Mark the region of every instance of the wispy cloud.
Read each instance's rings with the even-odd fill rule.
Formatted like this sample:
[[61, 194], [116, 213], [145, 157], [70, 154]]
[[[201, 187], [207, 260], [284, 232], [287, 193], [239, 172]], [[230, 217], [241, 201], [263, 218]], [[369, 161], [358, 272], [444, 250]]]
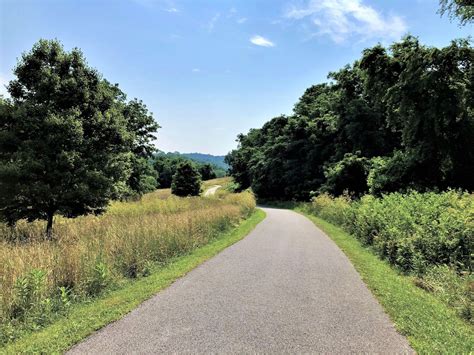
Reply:
[[161, 8], [161, 10], [171, 13], [176, 13], [180, 12], [179, 8], [175, 5], [175, 1], [173, 0], [131, 0], [138, 4], [142, 6], [150, 8], [155, 7]]
[[373, 38], [382, 39], [397, 39], [407, 31], [407, 26], [404, 20], [399, 16], [392, 14], [385, 16], [369, 5], [364, 4], [363, 0], [311, 0], [301, 7], [293, 6], [286, 12], [285, 17], [296, 20], [309, 20], [318, 30], [312, 35], [328, 35], [335, 43], [341, 43], [346, 41], [351, 38], [355, 37], [359, 40], [365, 40]]
[[199, 68], [194, 68], [193, 67], [192, 72], [197, 73], [201, 71]]
[[240, 25], [246, 22], [247, 20], [247, 18], [239, 14], [239, 12], [235, 7], [231, 7], [225, 16], [227, 18], [231, 20]]
[[268, 47], [274, 47], [275, 45], [274, 43], [267, 39], [259, 35], [255, 35], [250, 38], [250, 42], [255, 45], [259, 46]]
[[221, 15], [219, 14], [221, 13], [216, 13], [210, 20], [207, 24], [206, 27], [208, 31], [208, 32], [212, 32], [214, 29], [216, 23], [219, 19]]

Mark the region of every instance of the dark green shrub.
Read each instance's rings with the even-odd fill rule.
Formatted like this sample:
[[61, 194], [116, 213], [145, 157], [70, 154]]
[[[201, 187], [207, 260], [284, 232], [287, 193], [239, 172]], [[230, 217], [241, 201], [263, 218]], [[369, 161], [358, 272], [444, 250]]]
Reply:
[[204, 164], [199, 167], [199, 172], [203, 180], [207, 180], [214, 179], [217, 177], [216, 173], [213, 168], [211, 164], [207, 163], [208, 164]]
[[322, 218], [343, 227], [366, 245], [370, 245], [382, 258], [386, 259], [392, 264], [407, 272], [423, 273], [426, 268], [431, 265], [449, 265], [458, 270], [472, 271], [471, 255], [474, 249], [474, 200], [473, 195], [451, 191], [441, 193], [430, 192], [426, 193], [412, 192], [404, 194], [396, 193], [384, 195], [380, 198], [368, 195], [361, 198], [361, 200], [352, 202], [348, 199], [332, 198], [327, 195], [321, 195], [313, 199], [311, 206], [311, 211]]
[[184, 161], [178, 165], [176, 172], [173, 177], [173, 180], [171, 186], [171, 190], [173, 194], [184, 197], [189, 196], [196, 196], [200, 194], [201, 190], [201, 177], [199, 173], [194, 164], [188, 161]]
[[12, 318], [19, 319], [23, 319], [30, 313], [39, 313], [40, 309], [45, 287], [45, 278], [46, 274], [44, 271], [37, 269], [33, 269], [25, 275], [17, 279], [15, 285], [15, 300], [12, 307]]
[[350, 198], [346, 195], [334, 198], [327, 194], [322, 194], [313, 198], [312, 202], [309, 206], [309, 211], [314, 214], [334, 224], [342, 226], [345, 224], [349, 217], [348, 215], [351, 209], [351, 205]]
[[334, 164], [328, 166], [325, 170], [326, 181], [322, 186], [320, 190], [335, 196], [341, 195], [346, 191], [355, 196], [359, 196], [368, 192], [367, 178], [370, 164], [368, 159], [355, 154], [347, 153], [342, 160]]

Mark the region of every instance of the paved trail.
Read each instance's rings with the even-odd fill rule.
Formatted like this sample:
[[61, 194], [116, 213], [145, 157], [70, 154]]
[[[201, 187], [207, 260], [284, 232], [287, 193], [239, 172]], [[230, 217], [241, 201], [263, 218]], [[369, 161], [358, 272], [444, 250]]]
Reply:
[[215, 185], [211, 187], [205, 191], [204, 196], [211, 196], [215, 194], [217, 190], [218, 189], [222, 186], [220, 185]]
[[71, 350], [71, 354], [90, 353], [198, 353], [297, 353], [305, 352], [322, 353], [403, 353], [412, 352], [405, 339], [396, 332], [392, 324], [343, 253], [305, 217], [291, 211], [265, 208], [268, 216], [249, 236], [225, 250], [143, 304], [124, 318], [102, 329]]

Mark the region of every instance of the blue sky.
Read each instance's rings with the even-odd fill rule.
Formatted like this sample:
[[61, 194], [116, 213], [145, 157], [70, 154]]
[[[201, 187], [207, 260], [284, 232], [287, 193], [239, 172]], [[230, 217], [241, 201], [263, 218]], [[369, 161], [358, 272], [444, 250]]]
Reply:
[[90, 65], [98, 69], [109, 81], [118, 83], [129, 98], [138, 97], [146, 103], [162, 127], [158, 134], [157, 147], [165, 151], [198, 152], [224, 154], [234, 147], [236, 135], [253, 127], [258, 127], [274, 116], [291, 113], [294, 104], [308, 86], [326, 80], [327, 72], [336, 70], [358, 58], [362, 50], [379, 42], [388, 44], [408, 33], [418, 36], [424, 44], [444, 47], [452, 39], [473, 35], [472, 25], [462, 28], [437, 14], [438, 0], [258, 0], [254, 1], [150, 0], [0, 0], [0, 93], [5, 93], [4, 84], [12, 78], [12, 69], [21, 53], [30, 49], [39, 38], [60, 39], [66, 48], [78, 47], [82, 49]]

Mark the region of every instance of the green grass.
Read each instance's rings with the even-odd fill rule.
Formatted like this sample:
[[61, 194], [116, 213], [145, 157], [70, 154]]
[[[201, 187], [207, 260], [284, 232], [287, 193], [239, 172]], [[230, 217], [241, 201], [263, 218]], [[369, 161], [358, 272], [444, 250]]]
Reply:
[[249, 218], [244, 221], [235, 229], [184, 256], [178, 257], [166, 265], [154, 271], [150, 276], [136, 280], [128, 281], [119, 289], [110, 292], [101, 297], [86, 303], [74, 305], [67, 316], [61, 318], [52, 324], [37, 332], [31, 333], [12, 343], [0, 349], [0, 353], [10, 354], [27, 353], [61, 353], [86, 337], [96, 330], [122, 317], [135, 308], [141, 303], [168, 286], [174, 281], [227, 247], [242, 239], [261, 221], [265, 218], [265, 213], [261, 210], [257, 209]]
[[434, 296], [414, 285], [412, 277], [402, 275], [366, 248], [356, 239], [341, 229], [319, 218], [296, 209], [300, 213], [304, 214], [329, 236], [348, 257], [364, 281], [383, 307], [394, 323], [398, 331], [407, 337], [413, 349], [419, 353], [434, 353], [465, 354], [474, 352], [474, 331], [473, 327], [462, 321], [456, 314], [454, 310], [449, 308]]

